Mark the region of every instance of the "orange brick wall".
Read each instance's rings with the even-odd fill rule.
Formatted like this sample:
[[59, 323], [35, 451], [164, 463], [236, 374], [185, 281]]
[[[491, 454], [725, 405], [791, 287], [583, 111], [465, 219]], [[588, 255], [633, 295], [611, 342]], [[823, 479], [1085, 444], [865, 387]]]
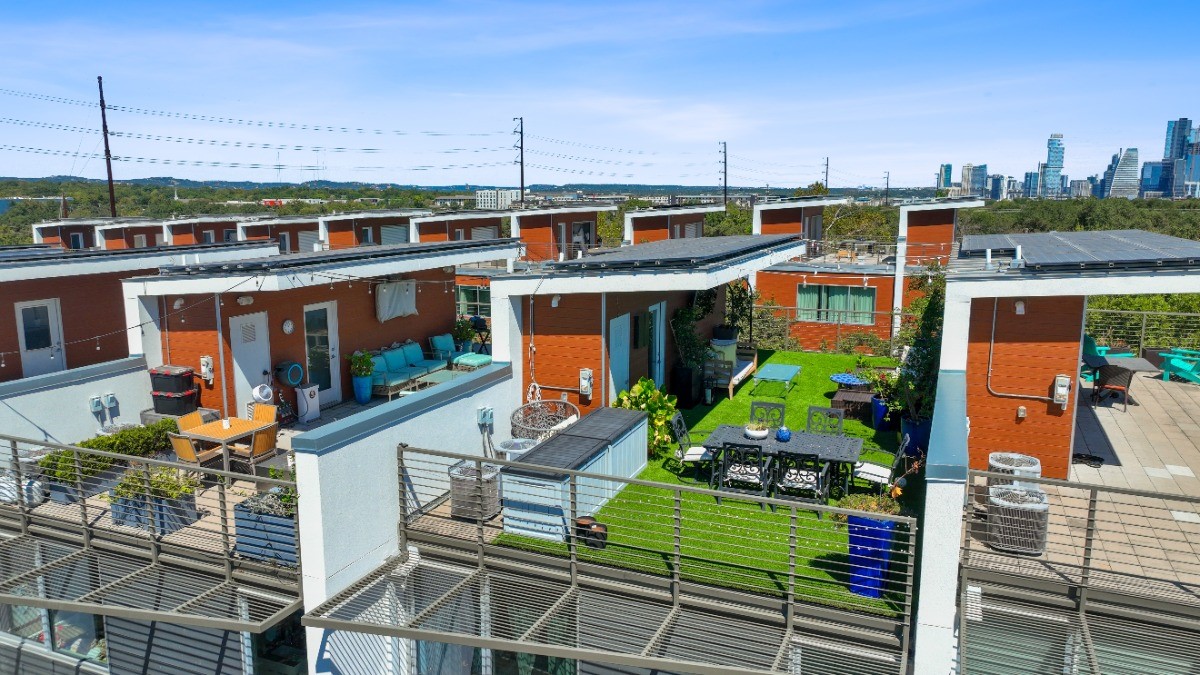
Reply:
[[58, 245], [65, 249], [70, 249], [70, 233], [83, 233], [84, 247], [89, 248], [95, 246], [95, 234], [92, 226], [72, 225], [68, 225], [51, 228], [42, 229], [43, 243], [49, 245]]
[[[873, 325], [844, 325], [839, 328], [836, 324], [817, 322], [793, 322], [791, 326], [791, 336], [798, 341], [803, 349], [810, 350], [820, 349], [823, 343], [831, 349], [836, 345], [839, 337], [852, 333], [866, 332], [887, 340], [891, 334], [891, 313], [895, 282], [893, 276], [867, 275], [867, 284], [876, 290], [875, 311], [884, 313], [875, 315]], [[802, 273], [798, 272], [764, 272], [757, 273], [757, 288], [763, 301], [771, 300], [782, 307], [794, 308], [796, 304], [797, 287], [807, 279], [808, 284], [862, 287], [863, 275]]]
[[[580, 368], [591, 368], [594, 374], [593, 396], [582, 400], [577, 392], [567, 392], [569, 401], [579, 406], [583, 414], [602, 406], [609, 383], [607, 370], [601, 366], [608, 363], [609, 355], [601, 356], [601, 349], [608, 349], [601, 337], [610, 320], [626, 313], [630, 313], [630, 383], [649, 375], [649, 357], [647, 347], [634, 348], [632, 343], [633, 315], [640, 315], [646, 320], [649, 308], [659, 302], [667, 302], [665, 320], [669, 322], [676, 310], [692, 300], [692, 292], [647, 292], [643, 293], [609, 293], [606, 300], [607, 316], [601, 315], [601, 294], [582, 294], [562, 295], [557, 308], [551, 307], [551, 298], [540, 296], [536, 298], [533, 310], [534, 342], [536, 351], [532, 365], [526, 355], [523, 376], [523, 385], [527, 389], [535, 373], [538, 384], [544, 387], [577, 388]], [[665, 384], [669, 387], [671, 368], [679, 360], [669, 325], [665, 329], [664, 372]], [[712, 328], [720, 322], [725, 299], [723, 286], [715, 302], [717, 309], [706, 319], [698, 323], [698, 330], [702, 335], [711, 336]], [[522, 299], [522, 354], [528, 355], [530, 338], [530, 308], [528, 297]], [[542, 394], [544, 399], [559, 398], [563, 392], [557, 389], [545, 388]]]
[[791, 208], [768, 209], [761, 211], [761, 234], [793, 234], [797, 235], [804, 234], [803, 229], [804, 218], [822, 213], [823, 207], [797, 207]]
[[[989, 453], [999, 451], [1019, 452], [1040, 458], [1044, 476], [1066, 480], [1070, 470], [1074, 407], [1077, 403], [1078, 387], [1072, 387], [1067, 409], [1046, 401], [999, 397], [988, 391], [987, 378], [993, 307], [993, 299], [974, 299], [971, 310], [967, 370], [967, 414], [971, 422], [969, 445], [971, 469], [987, 469]], [[1078, 374], [1085, 298], [1081, 296], [1024, 299], [1027, 314], [1018, 317], [1014, 310], [1015, 299], [1000, 299], [997, 309], [991, 387], [996, 392], [1050, 396], [1055, 375], [1066, 374], [1076, 383]], [[1027, 415], [1023, 420], [1017, 417], [1018, 406], [1026, 407]]]
[[419, 242], [434, 242], [451, 241], [455, 239], [455, 230], [462, 229], [464, 240], [471, 240], [471, 227], [496, 227], [498, 235], [502, 217], [487, 217], [451, 220], [431, 221], [424, 222], [419, 224]]
[[[231, 415], [236, 398], [233, 386], [233, 366], [229, 340], [228, 318], [266, 311], [273, 365], [286, 360], [298, 361], [306, 368], [303, 306], [336, 300], [343, 399], [351, 398], [350, 377], [346, 356], [359, 349], [378, 349], [392, 343], [411, 339], [421, 344], [423, 350], [429, 350], [428, 338], [432, 335], [451, 331], [455, 317], [452, 274], [432, 270], [414, 274], [404, 274], [404, 278], [436, 283], [420, 284], [417, 299], [418, 315], [394, 318], [381, 324], [376, 318], [374, 300], [365, 283], [335, 283], [332, 291], [327, 284], [279, 292], [231, 293], [222, 295], [225, 370], [216, 374], [213, 385], [203, 384], [201, 388], [201, 406], [221, 410], [221, 387], [225, 387]], [[165, 362], [199, 369], [200, 356], [209, 354], [220, 368], [214, 303], [201, 296], [184, 296], [186, 310], [167, 318], [162, 342]], [[295, 322], [293, 335], [284, 335], [281, 327], [285, 319]], [[254, 297], [254, 303], [248, 306], [237, 305], [236, 298], [243, 295]], [[294, 402], [294, 391], [284, 388], [285, 395]], [[168, 296], [167, 301], [172, 304], [177, 296]]]
[[676, 226], [681, 230], [689, 224], [703, 223], [706, 215], [702, 213], [671, 215], [666, 214], [636, 218], [632, 220], [633, 232], [633, 243], [637, 244], [674, 238]]
[[[7, 353], [0, 368], [0, 381], [19, 379], [23, 376], [18, 342], [15, 303], [59, 298], [64, 343], [81, 342], [64, 345], [67, 368], [75, 368], [127, 357], [128, 349], [121, 279], [155, 273], [153, 268], [126, 272], [0, 283], [0, 297], [4, 298], [0, 311], [0, 351]], [[98, 340], [88, 339], [99, 335], [105, 335]]]
[[919, 265], [936, 260], [943, 265], [948, 264], [950, 248], [955, 236], [954, 220], [955, 210], [947, 209], [945, 210], [918, 211], [908, 214], [907, 256], [909, 264]]
[[141, 227], [129, 227], [106, 231], [102, 237], [103, 247], [107, 250], [115, 250], [135, 248], [135, 235], [145, 235], [147, 247], [154, 247], [157, 237], [162, 237], [162, 227], [158, 225]]
[[520, 219], [520, 238], [526, 245], [527, 257], [531, 260], [543, 260], [556, 259], [561, 246], [558, 232], [560, 224], [567, 224], [568, 240], [570, 236], [570, 225], [574, 223], [591, 223], [593, 227], [593, 242], [598, 245], [595, 229], [598, 212], [582, 212], [577, 213], [524, 215]]

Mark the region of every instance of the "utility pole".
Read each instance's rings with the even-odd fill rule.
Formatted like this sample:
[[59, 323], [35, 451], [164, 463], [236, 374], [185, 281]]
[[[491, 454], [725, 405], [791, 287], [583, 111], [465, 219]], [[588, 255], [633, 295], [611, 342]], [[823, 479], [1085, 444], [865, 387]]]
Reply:
[[829, 187], [829, 157], [826, 156], [824, 166], [824, 186], [828, 191]]
[[885, 171], [885, 192], [884, 207], [890, 204], [889, 194], [890, 188], [890, 172]]
[[99, 91], [100, 107], [102, 119], [102, 132], [103, 136], [110, 202], [110, 210], [111, 216], [115, 218], [117, 215], [117, 211], [113, 179], [110, 147], [109, 142], [109, 134], [106, 119], [106, 107], [104, 98], [102, 76], [97, 76]]
[[516, 131], [518, 138], [518, 143], [517, 148], [519, 151], [520, 177], [520, 201], [523, 207], [525, 200], [524, 153], [524, 142], [523, 117], [518, 117], [513, 120], [518, 122], [518, 127]]
[[727, 207], [728, 201], [728, 165], [727, 142], [721, 141], [723, 160], [722, 176], [723, 190], [723, 202]]

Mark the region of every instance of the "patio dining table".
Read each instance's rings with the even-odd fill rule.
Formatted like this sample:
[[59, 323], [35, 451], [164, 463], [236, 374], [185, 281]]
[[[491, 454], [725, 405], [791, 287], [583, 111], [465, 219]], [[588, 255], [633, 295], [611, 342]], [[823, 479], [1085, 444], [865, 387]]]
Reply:
[[830, 464], [836, 476], [841, 473], [843, 465], [852, 465], [858, 461], [862, 453], [863, 439], [851, 436], [818, 434], [795, 430], [791, 431], [791, 438], [786, 442], [779, 441], [772, 432], [766, 439], [758, 440], [746, 438], [744, 427], [732, 425], [719, 425], [702, 443], [703, 447], [713, 450], [712, 474], [710, 484], [715, 483], [717, 461], [724, 445], [728, 443], [761, 447], [765, 455], [775, 457], [781, 453], [808, 454], [816, 455], [820, 461]]
[[1085, 365], [1089, 368], [1097, 370], [1105, 366], [1112, 365], [1118, 366], [1136, 372], [1156, 372], [1162, 370], [1147, 359], [1135, 357], [1111, 357], [1085, 354], [1082, 358]]
[[[230, 471], [230, 459], [229, 446], [232, 442], [242, 438], [251, 437], [256, 432], [271, 426], [272, 422], [266, 422], [232, 417], [225, 419], [206, 423], [181, 432], [180, 435], [199, 441], [220, 445], [222, 449], [222, 468], [226, 471]], [[224, 426], [227, 421], [228, 427]]]

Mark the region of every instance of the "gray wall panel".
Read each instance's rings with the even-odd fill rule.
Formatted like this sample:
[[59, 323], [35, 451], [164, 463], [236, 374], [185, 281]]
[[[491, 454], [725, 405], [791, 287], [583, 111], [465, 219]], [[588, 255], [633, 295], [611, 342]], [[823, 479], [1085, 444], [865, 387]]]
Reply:
[[159, 622], [140, 622], [110, 617], [106, 619], [106, 633], [111, 675], [243, 675], [240, 633], [199, 628]]

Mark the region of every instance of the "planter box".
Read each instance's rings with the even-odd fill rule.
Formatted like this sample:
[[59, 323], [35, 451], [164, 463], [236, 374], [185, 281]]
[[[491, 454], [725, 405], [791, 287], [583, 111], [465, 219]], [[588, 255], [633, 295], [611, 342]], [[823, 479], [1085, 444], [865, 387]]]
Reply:
[[110, 513], [115, 524], [151, 531], [159, 535], [165, 536], [196, 522], [199, 518], [195, 495], [188, 495], [175, 499], [135, 497], [114, 499]]
[[118, 462], [106, 470], [94, 476], [83, 477], [82, 495], [75, 484], [59, 483], [48, 478], [45, 482], [48, 488], [50, 500], [57, 503], [66, 504], [73, 504], [114, 488], [126, 468]]
[[848, 516], [849, 540], [849, 565], [850, 569], [849, 582], [851, 592], [865, 597], [879, 598], [885, 590], [885, 578], [891, 554], [895, 521], [878, 520], [859, 516]]
[[235, 524], [235, 551], [243, 557], [281, 564], [297, 565], [296, 521], [294, 516], [290, 517], [254, 513], [240, 503], [234, 506]]

